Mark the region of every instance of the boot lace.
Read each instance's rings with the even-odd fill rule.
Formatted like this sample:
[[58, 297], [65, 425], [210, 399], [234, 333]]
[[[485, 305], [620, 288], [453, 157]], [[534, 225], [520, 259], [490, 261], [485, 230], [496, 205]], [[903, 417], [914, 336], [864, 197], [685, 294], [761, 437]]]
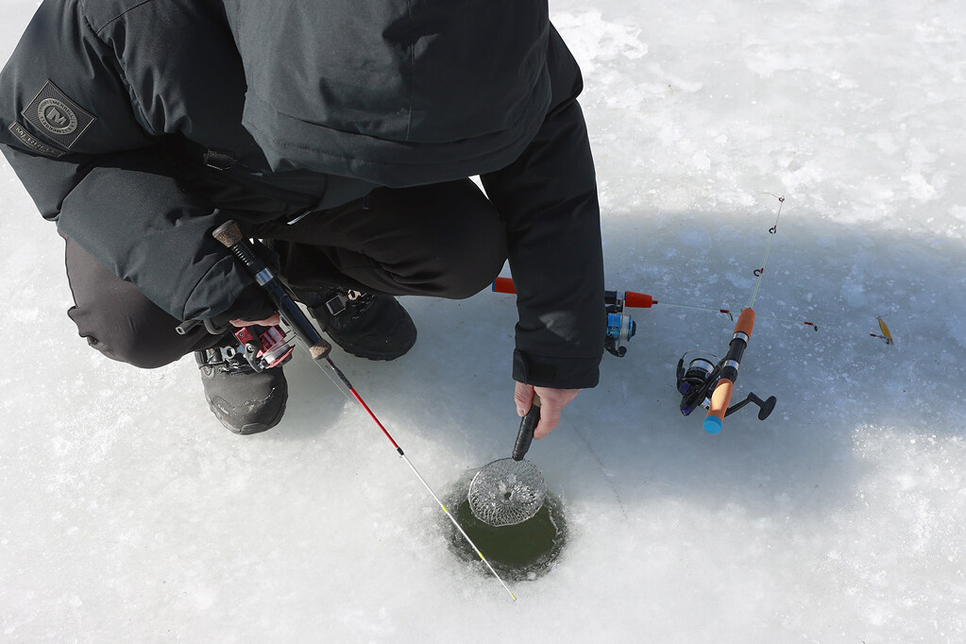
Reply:
[[234, 346], [218, 346], [211, 348], [194, 352], [199, 369], [211, 369], [230, 374], [253, 372], [253, 368], [243, 356], [237, 352]]
[[369, 293], [364, 293], [359, 291], [339, 289], [326, 301], [325, 305], [331, 315], [344, 323], [354, 322], [362, 317], [371, 307], [374, 301], [374, 296]]

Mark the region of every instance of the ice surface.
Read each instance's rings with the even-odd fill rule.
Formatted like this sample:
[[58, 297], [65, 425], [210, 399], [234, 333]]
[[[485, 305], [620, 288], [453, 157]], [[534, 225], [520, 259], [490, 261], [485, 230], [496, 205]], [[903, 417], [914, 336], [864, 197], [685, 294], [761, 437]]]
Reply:
[[[638, 331], [624, 360], [605, 355], [600, 386], [579, 396], [551, 436], [535, 443], [528, 454], [567, 509], [568, 542], [555, 571], [533, 582], [513, 584], [519, 603], [453, 555], [439, 521], [440, 510], [370, 421], [302, 356], [286, 368], [292, 390], [285, 423], [267, 434], [241, 439], [223, 430], [206, 408], [192, 362], [142, 372], [105, 361], [84, 345], [64, 313], [72, 302], [63, 273], [62, 242], [40, 218], [8, 165], [0, 163], [0, 296], [7, 321], [0, 473], [0, 641], [163, 641], [490, 642], [509, 632], [519, 641], [670, 642], [960, 642], [966, 640], [966, 395], [964, 387], [966, 296], [966, 136], [966, 27], [959, 2], [918, 0], [655, 2], [558, 0], [550, 9], [585, 71], [584, 106], [597, 159], [609, 288], [646, 292], [663, 302], [740, 309], [748, 300], [781, 194], [787, 198], [756, 308], [761, 316], [814, 320], [820, 331], [760, 319], [746, 351], [736, 391], [778, 396], [778, 407], [765, 423], [746, 411], [728, 418], [721, 436], [705, 435], [699, 418], [679, 416], [673, 367], [687, 349], [724, 353], [733, 324], [724, 316], [664, 306], [637, 312]], [[462, 302], [404, 299], [421, 332], [412, 353], [386, 365], [333, 356], [437, 491], [511, 449], [517, 426], [509, 377], [515, 312], [511, 298], [487, 292]], [[0, 57], [7, 58], [37, 2], [0, 0]], [[881, 314], [898, 340], [893, 348], [872, 337]]]

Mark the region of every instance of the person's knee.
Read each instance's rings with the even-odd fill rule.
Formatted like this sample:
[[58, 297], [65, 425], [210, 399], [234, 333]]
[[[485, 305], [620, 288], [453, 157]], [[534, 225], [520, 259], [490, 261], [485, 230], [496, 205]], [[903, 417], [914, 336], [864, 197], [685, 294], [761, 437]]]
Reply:
[[88, 344], [109, 359], [128, 364], [140, 368], [151, 369], [160, 367], [176, 361], [186, 353], [183, 343], [172, 328], [170, 333], [161, 333], [162, 337], [158, 337], [156, 324], [139, 324], [137, 319], [128, 318], [124, 319], [114, 318], [81, 310], [75, 306], [68, 313], [77, 326], [79, 335], [87, 340]]
[[178, 322], [141, 294], [134, 285], [115, 276], [86, 251], [72, 240], [65, 238], [65, 265], [75, 305], [68, 310], [68, 315], [77, 327], [79, 335], [87, 340], [88, 344], [109, 358], [143, 368], [156, 368], [172, 362], [184, 355], [191, 343], [198, 339], [179, 336], [174, 329]]
[[458, 255], [451, 255], [440, 271], [439, 282], [445, 285], [447, 290], [446, 297], [453, 299], [463, 299], [471, 297], [491, 285], [500, 272], [506, 260], [505, 253], [501, 255], [492, 248], [486, 249], [476, 246]]
[[86, 336], [87, 343], [106, 357], [110, 359], [144, 369], [152, 369], [164, 366], [178, 360], [183, 354], [164, 350], [151, 344], [126, 334], [119, 334], [113, 337], [109, 335], [93, 336]]
[[439, 241], [434, 258], [429, 264], [435, 275], [430, 278], [443, 288], [445, 297], [453, 299], [463, 299], [473, 296], [490, 285], [499, 274], [507, 258], [505, 234], [502, 224], [495, 216], [490, 225], [482, 229], [478, 226], [471, 234], [450, 237]]

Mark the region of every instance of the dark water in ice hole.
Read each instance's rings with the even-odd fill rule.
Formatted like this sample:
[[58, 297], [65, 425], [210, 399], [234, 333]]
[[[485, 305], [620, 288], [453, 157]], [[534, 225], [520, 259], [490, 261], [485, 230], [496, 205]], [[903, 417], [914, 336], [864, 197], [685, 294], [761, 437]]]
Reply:
[[[534, 580], [552, 571], [565, 544], [567, 537], [563, 506], [560, 500], [549, 493], [543, 506], [533, 518], [512, 526], [493, 527], [477, 519], [471, 511], [467, 497], [469, 486], [475, 471], [471, 471], [444, 497], [444, 502], [457, 520], [496, 571], [507, 581], [519, 581]], [[448, 519], [444, 518], [450, 548], [459, 559], [478, 567], [481, 573], [490, 574], [488, 570], [477, 554]]]

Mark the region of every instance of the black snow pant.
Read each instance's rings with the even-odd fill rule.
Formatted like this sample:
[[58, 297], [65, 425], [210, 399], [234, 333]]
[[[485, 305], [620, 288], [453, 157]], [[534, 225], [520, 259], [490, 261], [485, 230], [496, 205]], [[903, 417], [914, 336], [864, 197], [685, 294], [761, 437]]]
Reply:
[[[507, 258], [506, 230], [495, 208], [469, 179], [406, 189], [379, 188], [362, 198], [338, 207], [307, 215], [290, 226], [287, 222], [257, 225], [252, 234], [266, 241], [280, 255], [282, 276], [302, 302], [311, 307], [321, 304], [321, 290], [334, 286], [387, 295], [425, 295], [449, 298], [466, 298], [487, 287], [498, 274]], [[174, 330], [180, 322], [150, 301], [132, 284], [115, 276], [69, 238], [66, 250], [67, 273], [75, 305], [67, 312], [89, 344], [110, 358], [148, 369], [174, 362], [190, 352], [213, 346], [219, 339], [198, 326], [184, 336]]]

